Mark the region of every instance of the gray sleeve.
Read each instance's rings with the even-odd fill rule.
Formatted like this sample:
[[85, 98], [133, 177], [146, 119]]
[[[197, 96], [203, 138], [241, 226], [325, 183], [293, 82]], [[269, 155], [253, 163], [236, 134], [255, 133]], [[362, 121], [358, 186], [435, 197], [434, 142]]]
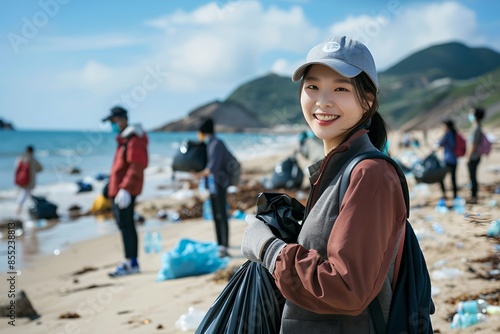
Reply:
[[264, 267], [272, 274], [273, 274], [275, 267], [275, 263], [278, 256], [282, 249], [287, 245], [283, 240], [279, 239], [275, 239], [268, 247], [264, 254], [263, 263]]

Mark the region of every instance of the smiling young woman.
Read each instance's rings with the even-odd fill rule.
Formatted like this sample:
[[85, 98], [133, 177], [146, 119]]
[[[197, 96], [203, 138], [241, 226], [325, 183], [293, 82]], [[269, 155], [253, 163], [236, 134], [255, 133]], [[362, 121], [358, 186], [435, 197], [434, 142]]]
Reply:
[[[287, 243], [275, 237], [268, 226], [254, 216], [247, 216], [248, 225], [242, 240], [242, 252], [249, 260], [261, 262], [273, 276], [276, 284], [286, 301], [282, 316], [280, 333], [376, 333], [370, 306], [373, 300], [380, 302], [381, 315], [387, 320], [391, 304], [391, 300], [401, 258], [398, 252], [405, 229], [407, 210], [399, 177], [391, 164], [383, 159], [367, 159], [360, 162], [352, 170], [349, 184], [341, 203], [339, 199], [341, 175], [352, 160], [366, 152], [382, 150], [387, 140], [386, 126], [378, 111], [377, 91], [378, 82], [375, 64], [371, 54], [364, 44], [342, 35], [332, 38], [314, 47], [292, 77], [294, 81], [300, 80], [300, 102], [305, 120], [316, 136], [323, 140], [325, 157], [309, 167], [311, 188], [300, 233], [296, 243]], [[433, 326], [426, 324], [425, 333]]]

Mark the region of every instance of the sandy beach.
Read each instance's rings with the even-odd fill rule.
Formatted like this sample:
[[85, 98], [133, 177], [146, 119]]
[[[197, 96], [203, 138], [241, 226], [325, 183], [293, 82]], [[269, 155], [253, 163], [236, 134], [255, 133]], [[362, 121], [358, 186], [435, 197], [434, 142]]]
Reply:
[[[223, 289], [228, 280], [217, 280], [221, 273], [216, 273], [157, 282], [156, 278], [161, 265], [161, 253], [145, 253], [141, 246], [139, 257], [142, 273], [118, 279], [111, 279], [106, 275], [122, 257], [121, 236], [112, 227], [109, 232], [99, 237], [69, 245], [57, 255], [38, 254], [26, 257], [21, 273], [16, 276], [16, 293], [24, 290], [40, 318], [33, 320], [17, 317], [14, 326], [9, 325], [10, 318], [0, 318], [0, 331], [6, 333], [194, 333], [194, 330], [183, 331], [175, 327], [176, 321], [191, 308], [205, 312]], [[455, 301], [477, 298], [479, 294], [498, 304], [500, 297], [500, 275], [490, 272], [499, 262], [499, 252], [494, 256], [499, 239], [485, 237], [490, 221], [500, 218], [500, 146], [498, 143], [490, 155], [482, 160], [479, 169], [480, 194], [478, 205], [466, 205], [466, 216], [452, 211], [445, 213], [436, 213], [435, 206], [441, 195], [439, 184], [417, 185], [409, 178], [412, 203], [410, 221], [418, 236], [431, 274], [436, 314], [432, 316], [435, 333], [489, 333], [500, 332], [500, 315], [490, 315], [487, 321], [462, 330], [451, 330], [449, 321], [454, 312]], [[148, 227], [161, 231], [163, 252], [172, 249], [182, 237], [206, 242], [215, 240], [214, 223], [199, 218], [175, 222], [159, 221], [153, 214], [153, 208], [173, 209], [186, 202], [186, 198], [157, 194], [139, 200], [138, 211], [144, 214], [146, 221], [140, 228], [140, 240]], [[266, 157], [243, 161], [244, 180], [260, 180], [263, 176], [270, 175], [275, 163], [288, 156], [295, 148]], [[236, 268], [245, 261], [240, 251], [240, 242], [246, 224], [244, 220], [232, 218], [230, 222], [230, 261], [228, 269]], [[461, 197], [468, 197], [468, 177], [465, 161], [461, 158], [458, 169], [458, 180]], [[403, 149], [396, 147], [400, 135], [394, 132], [391, 136], [391, 154], [397, 157], [403, 155]], [[431, 131], [428, 140], [433, 143], [440, 135], [441, 131]], [[1, 305], [7, 305], [7, 293], [2, 285]], [[162, 178], [162, 171], [155, 171], [150, 178]], [[490, 133], [500, 139], [500, 132], [488, 129]], [[428, 150], [422, 147], [416, 153], [423, 156]], [[77, 318], [60, 318], [77, 313]], [[6, 281], [7, 273], [2, 273], [2, 281]], [[305, 161], [298, 160], [306, 171]], [[108, 220], [105, 224], [113, 224]]]

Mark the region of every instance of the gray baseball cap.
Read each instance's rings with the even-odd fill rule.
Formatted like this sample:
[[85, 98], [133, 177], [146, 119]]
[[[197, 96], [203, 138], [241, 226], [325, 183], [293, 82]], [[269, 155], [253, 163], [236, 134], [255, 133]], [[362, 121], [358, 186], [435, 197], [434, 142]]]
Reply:
[[315, 64], [319, 64], [327, 66], [343, 76], [350, 78], [354, 77], [364, 71], [372, 81], [378, 91], [378, 81], [375, 63], [370, 52], [364, 44], [358, 41], [345, 36], [335, 36], [312, 48], [307, 55], [305, 63], [298, 67], [295, 71], [292, 77], [292, 81], [299, 81], [303, 75], [308, 66]]

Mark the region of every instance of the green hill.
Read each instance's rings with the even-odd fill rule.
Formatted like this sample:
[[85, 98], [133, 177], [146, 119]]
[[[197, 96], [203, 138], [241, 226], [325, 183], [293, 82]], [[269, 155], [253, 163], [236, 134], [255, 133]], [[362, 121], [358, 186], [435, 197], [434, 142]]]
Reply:
[[500, 54], [492, 50], [485, 48], [471, 48], [461, 43], [453, 42], [430, 47], [415, 53], [383, 72], [384, 75], [396, 75], [423, 74], [438, 77], [448, 77], [454, 79], [466, 79], [475, 77], [500, 67]]
[[[471, 48], [459, 43], [448, 43], [427, 48], [412, 55], [385, 71], [379, 74], [380, 87], [379, 92], [380, 111], [392, 129], [415, 129], [432, 128], [440, 125], [443, 118], [448, 117], [454, 118], [458, 126], [466, 120], [466, 114], [470, 108], [479, 105], [488, 109], [485, 123], [498, 121], [500, 117], [500, 54], [492, 50], [483, 48]], [[298, 98], [299, 83], [293, 82], [290, 77], [269, 74], [244, 83], [236, 88], [219, 107], [210, 109], [210, 116], [224, 119], [226, 128], [242, 129], [240, 123], [235, 125], [236, 119], [225, 117], [221, 111], [226, 104], [242, 107], [245, 117], [254, 117], [264, 127], [272, 128], [279, 125], [305, 125]], [[246, 129], [253, 127], [245, 120]], [[181, 128], [177, 122], [172, 128]]]
[[259, 120], [270, 127], [281, 124], [291, 124], [303, 122], [302, 114], [298, 100], [299, 86], [299, 82], [293, 82], [290, 77], [285, 77], [274, 74], [268, 74], [268, 75], [251, 81], [240, 86], [227, 98], [226, 102], [234, 102], [243, 106], [254, 113]]

